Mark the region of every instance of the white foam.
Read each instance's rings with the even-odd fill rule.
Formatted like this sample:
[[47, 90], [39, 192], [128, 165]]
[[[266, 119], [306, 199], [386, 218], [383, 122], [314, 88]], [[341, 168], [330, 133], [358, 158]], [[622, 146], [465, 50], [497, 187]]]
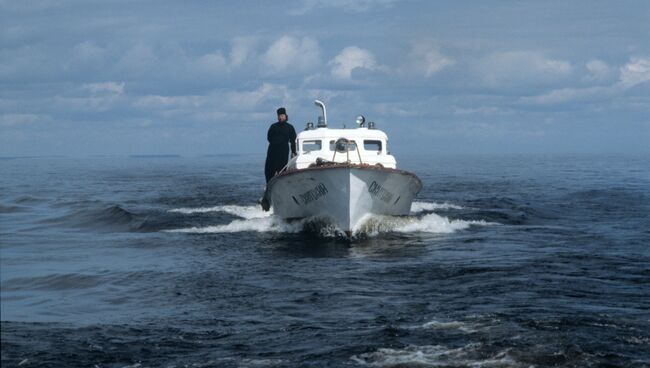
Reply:
[[346, 235], [344, 232], [333, 225], [325, 219], [319, 218], [309, 218], [288, 222], [274, 216], [269, 217], [235, 220], [227, 224], [201, 227], [196, 227], [166, 230], [164, 232], [181, 233], [194, 233], [198, 234], [221, 233], [253, 232], [266, 233], [298, 233], [308, 228], [316, 230], [321, 237], [328, 238], [333, 238]]
[[462, 209], [464, 207], [453, 204], [447, 202], [441, 203], [422, 202], [414, 201], [411, 206], [411, 213], [415, 214], [426, 211], [432, 211], [440, 209]]
[[360, 226], [355, 232], [371, 235], [376, 235], [382, 233], [390, 232], [413, 233], [417, 232], [430, 233], [452, 233], [456, 231], [465, 229], [473, 225], [489, 225], [490, 223], [482, 221], [454, 220], [431, 213], [421, 217], [409, 216], [403, 216], [399, 217], [391, 216], [368, 216], [360, 221]]
[[187, 214], [221, 212], [226, 213], [246, 219], [253, 219], [271, 217], [272, 211], [266, 212], [262, 210], [260, 205], [241, 206], [239, 205], [220, 205], [218, 206], [191, 208], [182, 208], [172, 209], [167, 212]]
[[442, 321], [432, 320], [421, 325], [416, 328], [431, 330], [457, 330], [468, 333], [476, 332], [476, 330], [472, 328], [468, 327], [466, 323], [458, 321], [448, 321], [444, 322]]
[[[220, 205], [220, 206], [189, 208], [180, 208], [169, 210], [169, 212], [188, 214], [218, 212], [227, 213], [241, 218], [226, 224], [208, 226], [166, 230], [167, 232], [184, 233], [221, 233], [256, 232], [297, 233], [308, 227], [312, 229], [317, 229], [319, 234], [323, 237], [329, 238], [344, 235], [343, 231], [324, 219], [305, 219], [298, 221], [288, 222], [272, 215], [272, 212], [265, 212], [257, 205], [246, 206], [234, 205]], [[484, 221], [452, 220], [434, 213], [430, 213], [422, 216], [386, 216], [368, 215], [361, 219], [353, 232], [355, 236], [363, 235], [372, 236], [393, 232], [406, 233], [451, 233], [462, 230], [474, 225], [487, 225], [492, 224]], [[423, 211], [433, 208], [451, 208], [456, 205], [419, 202], [414, 202], [415, 211]]]
[[301, 231], [303, 226], [301, 222], [295, 223], [289, 223], [273, 217], [266, 217], [264, 218], [254, 218], [242, 220], [235, 220], [227, 224], [202, 227], [195, 227], [178, 229], [166, 230], [166, 232], [181, 233], [225, 233], [248, 232], [272, 232], [295, 233]]
[[463, 347], [453, 349], [441, 345], [409, 346], [401, 349], [381, 348], [374, 352], [361, 354], [350, 357], [355, 363], [368, 366], [383, 367], [422, 366], [429, 366], [433, 367], [446, 366], [492, 367], [516, 367], [522, 365], [514, 360], [508, 355], [509, 351], [505, 350], [485, 359], [480, 358], [480, 344], [469, 344]]

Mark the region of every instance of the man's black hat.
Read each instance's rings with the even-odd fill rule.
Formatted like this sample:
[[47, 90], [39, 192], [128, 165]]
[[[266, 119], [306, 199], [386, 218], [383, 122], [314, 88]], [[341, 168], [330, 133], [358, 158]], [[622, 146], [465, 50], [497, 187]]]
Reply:
[[281, 107], [277, 109], [277, 115], [285, 114], [286, 116], [286, 111], [284, 107]]

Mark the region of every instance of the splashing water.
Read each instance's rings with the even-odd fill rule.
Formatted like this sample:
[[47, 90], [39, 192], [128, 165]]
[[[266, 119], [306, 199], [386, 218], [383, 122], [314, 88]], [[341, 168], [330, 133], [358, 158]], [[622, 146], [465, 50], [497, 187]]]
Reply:
[[509, 349], [505, 349], [490, 356], [481, 352], [481, 344], [473, 343], [459, 348], [452, 348], [441, 345], [413, 346], [407, 346], [401, 349], [389, 348], [381, 348], [374, 352], [361, 354], [352, 356], [351, 360], [356, 363], [364, 366], [383, 367], [422, 366], [429, 366], [433, 367], [446, 366], [494, 367], [519, 367], [525, 365], [515, 360], [510, 355]]
[[464, 207], [449, 203], [447, 202], [441, 203], [419, 202], [417, 201], [412, 203], [411, 208], [411, 214], [415, 214], [427, 211], [432, 211], [441, 209], [443, 210], [452, 209], [459, 210], [464, 208]]
[[266, 218], [271, 216], [273, 212], [272, 211], [266, 212], [261, 209], [259, 205], [246, 206], [234, 205], [222, 205], [218, 206], [193, 208], [184, 208], [172, 209], [168, 211], [173, 213], [192, 214], [201, 213], [222, 212], [246, 219], [251, 219]]
[[400, 217], [394, 216], [383, 216], [369, 215], [360, 221], [361, 224], [355, 232], [364, 233], [368, 235], [376, 235], [389, 232], [410, 233], [420, 232], [425, 233], [452, 233], [456, 231], [463, 230], [473, 225], [488, 225], [492, 223], [481, 221], [451, 220], [449, 218], [440, 216], [434, 213], [419, 217], [415, 216], [404, 216]]
[[[218, 206], [193, 208], [181, 208], [169, 210], [169, 212], [189, 214], [218, 212], [227, 213], [241, 218], [227, 224], [167, 230], [165, 232], [184, 233], [216, 233], [259, 232], [296, 233], [306, 230], [318, 233], [321, 237], [336, 237], [343, 236], [344, 232], [334, 226], [331, 222], [324, 218], [308, 218], [289, 222], [272, 215], [272, 212], [263, 212], [258, 205], [243, 206], [237, 205], [222, 205]], [[363, 217], [353, 232], [353, 237], [364, 236], [375, 236], [385, 233], [395, 232], [400, 233], [451, 233], [468, 228], [473, 225], [487, 225], [492, 224], [484, 221], [454, 220], [433, 213], [429, 213], [422, 216], [416, 214], [437, 209], [458, 209], [463, 208], [453, 204], [443, 203], [413, 202], [411, 216], [386, 216], [369, 214]]]
[[272, 232], [295, 233], [302, 231], [302, 224], [298, 223], [289, 223], [274, 217], [267, 217], [265, 218], [255, 218], [240, 220], [235, 220], [227, 224], [202, 227], [194, 227], [178, 229], [166, 230], [166, 232], [181, 233], [224, 233], [249, 232]]

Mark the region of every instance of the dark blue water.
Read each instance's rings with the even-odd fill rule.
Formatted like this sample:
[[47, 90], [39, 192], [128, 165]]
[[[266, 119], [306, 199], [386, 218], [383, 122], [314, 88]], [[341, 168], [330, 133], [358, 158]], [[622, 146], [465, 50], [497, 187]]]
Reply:
[[522, 156], [401, 157], [400, 168], [416, 171], [425, 185], [409, 218], [374, 218], [349, 241], [339, 236], [337, 230], [316, 222], [285, 223], [260, 211], [256, 205], [263, 185], [263, 156], [219, 156], [196, 158], [44, 158], [0, 160], [0, 246], [2, 367], [159, 367], [368, 366], [531, 367], [650, 367], [650, 156]]

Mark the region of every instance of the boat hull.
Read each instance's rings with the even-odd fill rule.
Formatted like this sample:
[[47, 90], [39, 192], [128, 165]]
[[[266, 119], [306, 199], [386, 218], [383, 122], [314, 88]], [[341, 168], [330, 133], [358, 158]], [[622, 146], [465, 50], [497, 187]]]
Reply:
[[276, 215], [285, 219], [293, 219], [313, 217], [326, 218], [349, 235], [360, 226], [363, 219], [367, 214], [382, 215], [408, 215], [413, 200], [422, 187], [420, 180], [414, 174], [400, 170], [360, 165], [339, 165], [327, 167], [317, 167], [291, 171], [277, 175], [268, 184], [265, 196], [270, 203]]

